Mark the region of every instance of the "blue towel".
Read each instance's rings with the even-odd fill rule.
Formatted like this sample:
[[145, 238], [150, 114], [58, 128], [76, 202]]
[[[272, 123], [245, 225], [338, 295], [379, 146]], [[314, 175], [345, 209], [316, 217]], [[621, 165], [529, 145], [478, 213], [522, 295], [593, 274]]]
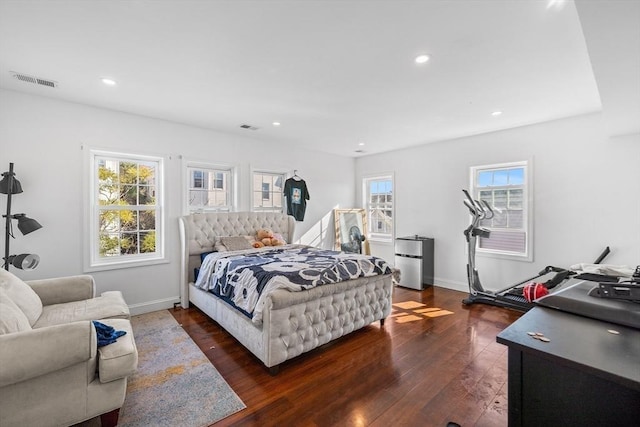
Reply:
[[97, 321], [92, 321], [96, 329], [98, 343], [98, 347], [106, 346], [107, 345], [116, 342], [117, 338], [126, 334], [126, 331], [117, 331], [112, 327], [104, 324]]

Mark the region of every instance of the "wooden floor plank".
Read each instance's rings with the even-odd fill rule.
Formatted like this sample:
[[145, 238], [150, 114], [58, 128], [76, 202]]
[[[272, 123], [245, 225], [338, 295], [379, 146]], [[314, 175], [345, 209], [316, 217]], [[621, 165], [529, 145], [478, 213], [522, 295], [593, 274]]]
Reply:
[[214, 426], [381, 426], [445, 426], [449, 420], [464, 426], [507, 426], [507, 366], [506, 348], [494, 342], [496, 335], [522, 314], [516, 311], [485, 305], [464, 306], [461, 302], [466, 294], [437, 287], [419, 291], [395, 287], [393, 312], [382, 327], [376, 323], [282, 364], [278, 375], [272, 377], [262, 363], [218, 325], [195, 307], [170, 311], [247, 406], [247, 408], [219, 422]]

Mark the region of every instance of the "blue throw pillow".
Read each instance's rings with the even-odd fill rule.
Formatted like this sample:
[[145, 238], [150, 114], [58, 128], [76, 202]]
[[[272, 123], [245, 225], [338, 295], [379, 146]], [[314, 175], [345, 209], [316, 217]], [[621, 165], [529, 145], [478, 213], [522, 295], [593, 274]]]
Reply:
[[208, 251], [210, 252], [205, 252], [200, 254], [201, 263], [204, 262], [205, 259], [207, 255], [211, 254], [212, 253], [217, 251]]
[[[201, 264], [203, 263], [207, 255], [217, 251], [208, 251], [210, 252], [205, 252], [200, 254]], [[194, 280], [197, 280], [199, 273], [200, 269], [198, 268], [194, 268]]]

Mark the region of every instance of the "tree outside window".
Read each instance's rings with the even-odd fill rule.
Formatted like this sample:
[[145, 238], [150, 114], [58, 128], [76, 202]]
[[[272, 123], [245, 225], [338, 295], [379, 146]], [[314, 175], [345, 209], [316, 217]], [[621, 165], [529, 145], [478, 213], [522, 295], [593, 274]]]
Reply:
[[156, 252], [156, 186], [155, 181], [157, 168], [155, 164], [129, 161], [109, 160], [103, 158], [98, 161], [99, 225], [99, 257], [112, 257]]
[[87, 253], [86, 266], [87, 270], [148, 264], [164, 260], [163, 241], [163, 214], [161, 198], [162, 172], [163, 158], [91, 150], [91, 198], [92, 212], [88, 225], [87, 243], [91, 249]]

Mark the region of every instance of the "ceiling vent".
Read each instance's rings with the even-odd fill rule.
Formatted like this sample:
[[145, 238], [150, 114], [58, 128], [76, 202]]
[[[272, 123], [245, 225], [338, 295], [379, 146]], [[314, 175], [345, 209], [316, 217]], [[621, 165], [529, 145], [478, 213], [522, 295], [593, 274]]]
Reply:
[[257, 130], [260, 128], [247, 124], [241, 124], [240, 127], [244, 129], [253, 130]]
[[29, 83], [36, 84], [53, 88], [56, 88], [58, 85], [58, 83], [52, 80], [45, 79], [15, 72], [11, 72], [14, 78], [21, 81]]

